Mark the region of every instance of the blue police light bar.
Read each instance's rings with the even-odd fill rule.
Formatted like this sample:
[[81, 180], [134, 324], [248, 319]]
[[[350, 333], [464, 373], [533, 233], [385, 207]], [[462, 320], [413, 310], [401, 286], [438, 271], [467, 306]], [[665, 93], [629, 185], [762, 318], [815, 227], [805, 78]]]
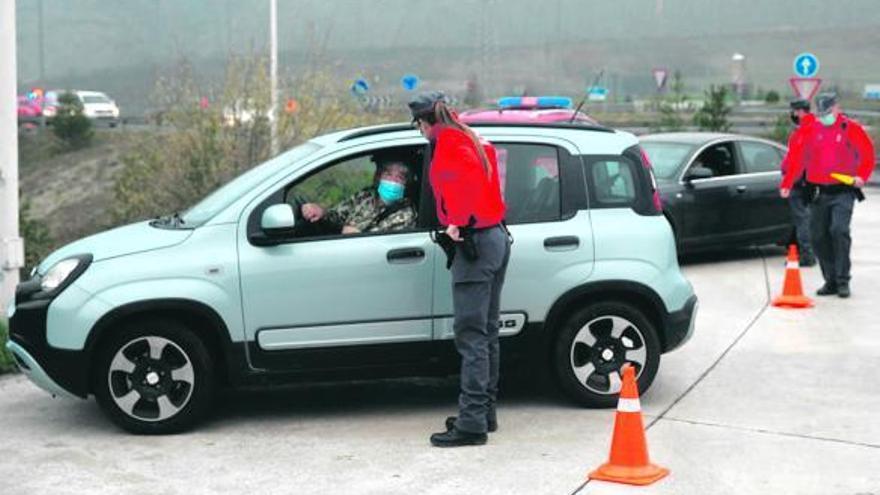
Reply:
[[503, 109], [518, 108], [540, 109], [559, 108], [572, 108], [573, 104], [572, 99], [567, 97], [553, 96], [543, 96], [539, 97], [506, 97], [500, 98], [497, 102], [498, 106]]

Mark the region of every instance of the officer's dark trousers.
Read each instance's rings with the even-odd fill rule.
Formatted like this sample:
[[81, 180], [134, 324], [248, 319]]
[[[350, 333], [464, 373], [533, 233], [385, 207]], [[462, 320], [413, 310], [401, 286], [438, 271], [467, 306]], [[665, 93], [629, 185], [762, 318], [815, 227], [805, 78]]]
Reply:
[[814, 258], [813, 248], [811, 241], [810, 202], [810, 189], [796, 186], [791, 189], [791, 193], [788, 199], [789, 204], [795, 231], [800, 259], [807, 259]]
[[479, 258], [473, 261], [466, 259], [459, 245], [451, 268], [454, 314], [455, 344], [462, 359], [459, 404], [459, 414], [455, 426], [459, 430], [472, 433], [487, 433], [487, 422], [489, 418], [495, 419], [495, 404], [497, 397], [500, 361], [499, 348], [499, 319], [500, 297], [510, 253], [510, 247], [507, 233], [500, 227], [474, 232], [474, 240], [479, 252]]
[[855, 196], [851, 191], [844, 191], [829, 193], [822, 191], [812, 206], [811, 212], [812, 220], [812, 240], [826, 284], [835, 287], [849, 283], [851, 262], [850, 257], [851, 242], [850, 225], [854, 206]]

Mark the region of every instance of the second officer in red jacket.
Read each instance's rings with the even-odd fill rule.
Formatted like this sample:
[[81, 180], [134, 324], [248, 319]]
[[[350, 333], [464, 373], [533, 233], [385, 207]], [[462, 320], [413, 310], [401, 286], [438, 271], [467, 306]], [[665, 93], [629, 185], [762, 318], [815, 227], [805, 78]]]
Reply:
[[[781, 185], [784, 194], [806, 168], [806, 181], [816, 190], [816, 197], [811, 207], [812, 241], [818, 258], [825, 283], [816, 293], [821, 296], [834, 295], [844, 298], [850, 297], [851, 242], [850, 225], [856, 198], [864, 199], [861, 189], [868, 180], [875, 166], [875, 154], [873, 144], [862, 126], [842, 113], [835, 94], [822, 94], [816, 98], [817, 120], [804, 128], [801, 145], [790, 149], [790, 162]], [[851, 184], [842, 183], [837, 177], [850, 177]]]
[[505, 211], [494, 147], [461, 122], [448, 106], [442, 93], [435, 92], [419, 96], [409, 103], [414, 123], [429, 140], [433, 151], [430, 167], [429, 178], [435, 200], [438, 220], [454, 243], [454, 252], [451, 265], [455, 343], [461, 358], [461, 377], [458, 416], [447, 418], [445, 431], [431, 436], [431, 444], [440, 447], [485, 444], [488, 432], [497, 430], [496, 404], [499, 375], [499, 320], [500, 298], [510, 253], [510, 238], [502, 223]]

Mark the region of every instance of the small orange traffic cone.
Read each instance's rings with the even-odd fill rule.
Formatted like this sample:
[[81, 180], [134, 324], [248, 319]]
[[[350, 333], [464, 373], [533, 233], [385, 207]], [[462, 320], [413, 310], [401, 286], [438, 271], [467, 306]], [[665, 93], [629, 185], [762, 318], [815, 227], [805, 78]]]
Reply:
[[607, 462], [589, 474], [590, 479], [638, 485], [649, 485], [669, 474], [669, 470], [650, 463], [644, 431], [639, 398], [634, 369], [629, 363], [622, 368], [623, 380], [617, 410], [610, 456]]
[[786, 265], [783, 293], [772, 301], [772, 305], [776, 307], [791, 308], [805, 308], [812, 307], [814, 304], [812, 300], [804, 295], [803, 290], [799, 267], [799, 257], [796, 245], [790, 245]]

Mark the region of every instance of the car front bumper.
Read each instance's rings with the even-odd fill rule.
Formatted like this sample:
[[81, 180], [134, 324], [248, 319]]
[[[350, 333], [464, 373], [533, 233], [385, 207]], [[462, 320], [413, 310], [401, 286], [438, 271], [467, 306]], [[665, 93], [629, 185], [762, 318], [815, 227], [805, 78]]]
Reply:
[[86, 398], [88, 394], [88, 366], [85, 352], [60, 349], [50, 346], [47, 341], [46, 327], [47, 315], [51, 300], [36, 300], [22, 303], [17, 301], [14, 308], [10, 310], [9, 327], [9, 341], [5, 346], [13, 355], [21, 371], [38, 386], [57, 396]]
[[53, 380], [30, 353], [20, 345], [15, 342], [10, 340], [6, 345], [7, 350], [12, 353], [21, 372], [36, 385], [54, 396], [73, 398], [79, 398]]
[[687, 301], [681, 310], [670, 313], [665, 316], [664, 323], [666, 328], [665, 337], [664, 353], [672, 351], [678, 348], [690, 339], [694, 331], [697, 312], [699, 305], [698, 299], [696, 295], [692, 295]]

